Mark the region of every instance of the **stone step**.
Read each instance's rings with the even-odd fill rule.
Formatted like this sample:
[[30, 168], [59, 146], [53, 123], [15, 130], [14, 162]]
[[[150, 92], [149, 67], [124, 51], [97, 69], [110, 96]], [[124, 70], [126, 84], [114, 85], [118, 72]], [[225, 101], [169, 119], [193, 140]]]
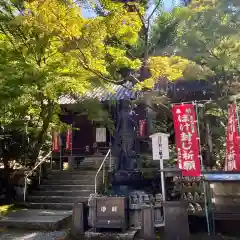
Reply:
[[79, 174], [79, 173], [83, 174], [87, 172], [93, 172], [93, 173], [96, 171], [92, 170], [87, 170], [79, 168], [75, 168], [77, 169], [68, 169], [64, 170], [56, 169], [49, 169], [48, 172], [50, 174], [61, 174], [59, 173], [64, 174], [64, 173], [67, 174]]
[[[52, 179], [58, 178], [56, 179], [70, 178], [71, 180], [71, 178], [75, 179], [87, 177], [95, 177], [95, 176], [97, 172], [97, 170], [94, 171], [91, 171], [89, 174], [89, 171], [77, 173], [75, 172], [63, 173], [59, 172], [57, 175], [56, 173], [54, 174], [49, 173], [47, 176], [47, 178]], [[99, 174], [101, 173], [102, 175], [102, 170]]]
[[30, 195], [27, 197], [27, 201], [33, 203], [41, 202], [42, 203], [71, 203], [73, 204], [79, 202], [84, 202], [88, 201], [89, 197], [90, 196], [63, 196], [65, 195], [61, 196], [38, 196]]
[[86, 164], [79, 165], [75, 170], [80, 169], [84, 169], [86, 171], [95, 171], [96, 172], [98, 170], [99, 166], [94, 164], [90, 164], [86, 163]]
[[[49, 181], [56, 180], [75, 180], [90, 179], [94, 180], [95, 179], [95, 175], [96, 173], [93, 175], [86, 175], [88, 174], [84, 175], [46, 175], [48, 176], [44, 179], [47, 180], [51, 180]], [[99, 177], [101, 176], [102, 178], [102, 174], [100, 174]], [[42, 180], [44, 180], [43, 178]]]
[[49, 203], [37, 202], [26, 202], [24, 203], [20, 203], [17, 205], [28, 208], [29, 209], [37, 209], [56, 210], [72, 210], [74, 203], [68, 203], [70, 202], [65, 203], [53, 202]]
[[[78, 164], [80, 167], [84, 165], [88, 165], [89, 163], [89, 165], [93, 164], [97, 166], [100, 166], [102, 164], [103, 158], [101, 159], [87, 159], [83, 161]], [[110, 164], [110, 161], [108, 160], [106, 160], [105, 163], [106, 166]]]
[[[98, 161], [102, 162], [104, 159], [106, 155], [95, 155], [93, 156], [89, 156], [84, 158], [83, 162], [90, 161]], [[111, 157], [111, 161], [113, 161], [117, 159], [116, 157], [112, 156]], [[107, 157], [106, 162], [110, 162], [110, 158], [108, 155], [108, 159]]]
[[105, 155], [96, 155], [92, 156], [88, 156], [84, 158], [83, 162], [94, 161], [103, 161], [105, 157]]
[[48, 176], [50, 177], [61, 176], [84, 176], [89, 175], [93, 176], [93, 175], [95, 176], [97, 171], [95, 170], [86, 170], [81, 169], [77, 170], [51, 170], [48, 172]]
[[84, 190], [52, 190], [48, 191], [48, 190], [35, 191], [31, 193], [31, 196], [81, 196], [86, 197], [90, 196], [90, 194], [94, 193], [94, 189], [90, 190], [86, 190], [88, 189]]
[[59, 230], [67, 225], [71, 219], [72, 213], [72, 211], [52, 210], [52, 209], [47, 211], [39, 209], [25, 209], [9, 213], [7, 216], [3, 217], [0, 221], [0, 227], [15, 228], [20, 229], [33, 230], [41, 230], [50, 231]]
[[[94, 171], [94, 170], [96, 171], [99, 167], [101, 163], [100, 161], [100, 163], [90, 162], [83, 162], [79, 164], [75, 164], [77, 165], [72, 169], [77, 171], [81, 169], [82, 170], [87, 170]], [[59, 166], [56, 166], [51, 170], [58, 171], [60, 170], [60, 167]], [[62, 172], [66, 172], [69, 170], [65, 169], [67, 170], [62, 170]]]
[[110, 231], [102, 232], [104, 231], [99, 232], [95, 232], [94, 229], [91, 229], [85, 232], [84, 239], [96, 239], [109, 240], [109, 239], [116, 240], [114, 239], [129, 240], [137, 239], [139, 238], [135, 238], [138, 232], [138, 229], [130, 228], [125, 231], [126, 232], [116, 231]]
[[68, 184], [64, 185], [45, 185], [43, 184], [39, 186], [40, 190], [47, 190], [51, 191], [52, 189], [52, 191], [59, 190], [74, 190], [72, 191], [79, 190], [94, 190], [94, 184], [89, 185], [83, 184], [85, 185], [66, 185]]
[[88, 171], [89, 170], [93, 171], [97, 171], [99, 167], [99, 165], [97, 165], [94, 163], [95, 164], [85, 163], [78, 166], [79, 169], [84, 169]]
[[46, 179], [41, 182], [45, 185], [81, 185], [94, 184], [94, 178], [93, 178], [87, 177], [89, 178], [77, 179], [78, 180], [72, 179], [63, 179], [65, 178], [56, 180]]

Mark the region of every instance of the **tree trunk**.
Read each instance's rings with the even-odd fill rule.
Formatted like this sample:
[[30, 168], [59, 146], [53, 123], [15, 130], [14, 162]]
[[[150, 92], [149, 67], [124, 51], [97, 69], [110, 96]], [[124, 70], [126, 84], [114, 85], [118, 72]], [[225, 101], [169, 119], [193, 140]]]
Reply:
[[43, 125], [41, 130], [37, 138], [36, 144], [35, 145], [33, 149], [33, 151], [31, 155], [31, 163], [34, 165], [39, 156], [40, 151], [42, 147], [46, 136], [48, 131], [49, 125], [52, 119], [53, 113], [53, 106], [48, 106], [47, 113], [46, 115], [42, 116]]
[[5, 156], [3, 156], [4, 171], [3, 175], [4, 174], [3, 178], [4, 180], [4, 186], [6, 190], [6, 200], [7, 202], [11, 202], [14, 197], [14, 193], [13, 189], [14, 190], [12, 185], [10, 179], [11, 170], [9, 166], [9, 158]]
[[9, 159], [7, 157], [3, 156], [3, 160], [4, 168], [5, 170], [9, 170]]
[[213, 146], [212, 135], [209, 122], [209, 119], [206, 118], [205, 123], [205, 142], [207, 146], [206, 155], [206, 160], [207, 166], [212, 167], [215, 165], [212, 160], [213, 154]]
[[31, 158], [31, 162], [34, 163], [35, 163], [37, 159], [39, 156], [40, 151], [44, 142], [48, 129], [50, 121], [46, 120], [46, 121], [43, 126], [41, 132], [39, 134], [37, 142], [33, 150], [33, 152]]

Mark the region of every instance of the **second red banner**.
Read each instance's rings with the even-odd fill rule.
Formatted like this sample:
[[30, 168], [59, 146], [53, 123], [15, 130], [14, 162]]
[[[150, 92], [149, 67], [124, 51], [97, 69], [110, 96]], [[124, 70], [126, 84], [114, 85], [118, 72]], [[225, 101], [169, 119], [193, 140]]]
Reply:
[[238, 128], [237, 113], [237, 108], [236, 104], [230, 104], [228, 110], [228, 122], [226, 130], [226, 153], [225, 170], [228, 171], [233, 171], [240, 170], [240, 161], [239, 142]]

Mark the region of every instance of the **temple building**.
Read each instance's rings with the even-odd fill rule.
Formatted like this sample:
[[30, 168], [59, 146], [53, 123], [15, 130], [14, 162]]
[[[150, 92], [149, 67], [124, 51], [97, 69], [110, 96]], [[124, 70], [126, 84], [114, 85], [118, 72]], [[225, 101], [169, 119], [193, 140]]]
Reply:
[[[60, 103], [62, 111], [60, 117], [62, 121], [72, 126], [72, 146], [71, 150], [66, 150], [66, 133], [61, 133], [61, 147], [60, 151], [53, 154], [53, 159], [60, 159], [65, 163], [70, 156], [77, 160], [85, 156], [96, 154], [105, 154], [107, 150], [111, 147], [112, 151], [115, 156], [119, 160], [115, 167], [117, 169], [132, 169], [136, 168], [136, 161], [138, 154], [149, 152], [150, 148], [149, 143], [149, 135], [155, 132], [153, 124], [159, 114], [154, 109], [154, 104], [153, 97], [165, 95], [172, 103], [185, 101], [204, 100], [214, 98], [214, 90], [209, 86], [207, 81], [189, 81], [179, 80], [173, 83], [161, 80], [156, 84], [152, 90], [139, 92], [134, 90], [132, 85], [129, 81], [123, 85], [111, 85], [112, 91], [108, 91], [100, 87], [95, 89], [91, 92], [86, 93], [84, 99], [96, 99], [100, 101], [106, 111], [107, 110], [114, 123], [115, 131], [111, 132], [104, 126], [103, 119], [96, 119], [89, 120], [87, 114], [80, 112], [79, 101], [70, 97], [62, 97]], [[171, 119], [167, 119], [169, 122]]]

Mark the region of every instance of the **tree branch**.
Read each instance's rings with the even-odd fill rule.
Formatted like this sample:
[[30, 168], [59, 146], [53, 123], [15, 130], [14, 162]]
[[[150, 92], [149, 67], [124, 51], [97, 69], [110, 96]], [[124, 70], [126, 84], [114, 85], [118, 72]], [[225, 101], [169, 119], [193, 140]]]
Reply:
[[139, 10], [140, 9], [136, 7], [138, 6], [134, 5], [134, 7], [138, 15], [140, 20], [141, 20], [143, 27], [146, 28], [146, 25], [144, 21], [144, 17], [142, 15]]
[[149, 16], [147, 20], [147, 27], [149, 27], [150, 23], [150, 21], [155, 12], [158, 8], [160, 5], [162, 1], [160, 0], [158, 0], [158, 1], [155, 7]]

